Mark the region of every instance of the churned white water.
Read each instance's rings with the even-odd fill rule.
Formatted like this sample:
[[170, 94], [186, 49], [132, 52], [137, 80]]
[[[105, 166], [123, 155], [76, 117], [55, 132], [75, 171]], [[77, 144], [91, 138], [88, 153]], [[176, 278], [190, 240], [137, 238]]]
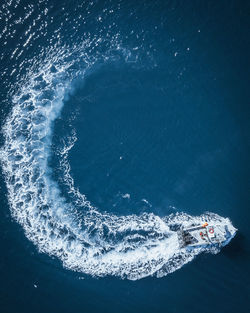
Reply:
[[[50, 55], [36, 71], [30, 70], [25, 81], [21, 85], [12, 97], [13, 107], [11, 112], [6, 120], [3, 130], [5, 143], [1, 151], [1, 161], [7, 185], [9, 203], [13, 217], [22, 225], [26, 235], [37, 247], [39, 251], [59, 258], [66, 268], [94, 276], [102, 276], [111, 275], [136, 280], [150, 275], [163, 276], [176, 270], [192, 260], [202, 249], [189, 252], [179, 249], [178, 240], [173, 225], [185, 225], [191, 221], [199, 223], [206, 220], [219, 221], [231, 225], [230, 220], [211, 213], [207, 213], [197, 218], [183, 213], [179, 213], [162, 218], [152, 213], [148, 214], [120, 216], [99, 212], [74, 185], [74, 181], [70, 173], [70, 165], [68, 161], [68, 154], [78, 137], [74, 130], [71, 137], [60, 152], [60, 163], [64, 173], [63, 182], [74, 196], [75, 201], [70, 203], [63, 196], [58, 183], [52, 177], [49, 161], [53, 152], [51, 148], [54, 122], [60, 115], [66, 97], [71, 93], [75, 78], [79, 77], [83, 79], [88, 71], [93, 69], [100, 60], [100, 56], [89, 58], [86, 51], [90, 43], [86, 43], [80, 48], [58, 52]], [[110, 59], [110, 55], [101, 57], [101, 62], [106, 62]], [[79, 214], [79, 206], [82, 210]], [[210, 252], [219, 252], [214, 250]]]

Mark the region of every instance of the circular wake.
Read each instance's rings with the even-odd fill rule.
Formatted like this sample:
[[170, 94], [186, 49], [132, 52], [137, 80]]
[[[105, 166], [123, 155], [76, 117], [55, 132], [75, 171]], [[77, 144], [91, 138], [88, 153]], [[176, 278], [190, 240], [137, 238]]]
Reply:
[[[73, 134], [72, 139], [61, 152], [61, 165], [64, 170], [64, 182], [68, 189], [74, 196], [75, 202], [70, 203], [63, 197], [58, 184], [52, 177], [52, 171], [50, 167], [51, 148], [53, 133], [53, 123], [60, 115], [64, 101], [72, 91], [75, 79], [79, 77], [83, 78], [103, 62], [113, 62], [117, 56], [122, 57], [126, 60], [126, 53], [118, 47], [115, 54], [110, 53], [102, 57], [98, 56], [89, 58], [85, 50], [91, 48], [86, 42], [82, 47], [54, 53], [47, 58], [47, 63], [43, 64], [38, 71], [29, 73], [27, 82], [20, 87], [13, 97], [13, 109], [6, 121], [3, 131], [5, 143], [1, 151], [1, 160], [7, 186], [9, 202], [13, 216], [23, 227], [26, 235], [38, 248], [42, 252], [58, 257], [66, 268], [82, 272], [94, 276], [113, 275], [134, 280], [151, 275], [163, 276], [174, 271], [193, 259], [197, 254], [205, 250], [200, 248], [193, 251], [180, 250], [175, 229], [191, 221], [199, 223], [206, 220], [221, 221], [230, 224], [229, 220], [212, 213], [208, 213], [199, 217], [194, 217], [181, 213], [162, 218], [153, 214], [118, 216], [110, 214], [100, 214], [74, 186], [74, 181], [70, 174], [70, 165], [68, 161], [68, 153], [76, 140], [76, 134]], [[78, 213], [81, 205], [82, 212]], [[218, 252], [215, 248], [212, 252]]]

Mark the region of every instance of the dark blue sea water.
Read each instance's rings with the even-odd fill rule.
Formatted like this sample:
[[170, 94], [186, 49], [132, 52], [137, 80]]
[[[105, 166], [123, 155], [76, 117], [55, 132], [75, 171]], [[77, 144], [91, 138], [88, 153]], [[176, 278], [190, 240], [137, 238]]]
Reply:
[[[250, 72], [249, 1], [101, 1], [3, 0], [0, 5], [0, 85], [1, 125], [0, 232], [1, 247], [0, 266], [0, 313], [76, 312], [149, 312], [186, 313], [193, 312], [244, 313], [250, 311], [249, 297], [250, 293], [249, 162], [249, 78]], [[186, 226], [191, 221], [199, 223], [206, 220], [231, 225], [238, 229], [235, 237], [222, 249], [202, 249], [195, 251], [180, 251], [172, 225]]]

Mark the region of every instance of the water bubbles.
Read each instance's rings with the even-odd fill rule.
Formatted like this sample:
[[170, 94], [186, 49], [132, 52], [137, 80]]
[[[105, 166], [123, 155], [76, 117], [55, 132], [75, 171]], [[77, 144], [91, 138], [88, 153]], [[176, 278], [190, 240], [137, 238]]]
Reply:
[[[26, 235], [37, 247], [40, 251], [59, 258], [66, 268], [82, 272], [89, 275], [102, 277], [107, 275], [111, 275], [136, 280], [150, 275], [163, 276], [174, 271], [193, 259], [202, 249], [194, 252], [180, 251], [176, 232], [170, 229], [172, 224], [184, 225], [190, 218], [199, 223], [204, 217], [193, 217], [183, 214], [178, 214], [162, 218], [152, 213], [146, 213], [139, 215], [118, 216], [106, 213], [101, 214], [74, 185], [68, 155], [77, 140], [77, 135], [74, 129], [65, 141], [62, 148], [59, 152], [61, 166], [64, 174], [61, 180], [73, 200], [68, 202], [63, 195], [59, 183], [54, 178], [49, 163], [50, 158], [53, 153], [52, 148], [53, 126], [55, 121], [60, 115], [66, 99], [70, 96], [75, 80], [80, 77], [86, 79], [88, 71], [97, 71], [100, 64], [123, 61], [131, 66], [138, 62], [139, 49], [137, 45], [133, 50], [125, 49], [119, 41], [119, 35], [110, 36], [110, 41], [98, 35], [91, 39], [90, 34], [86, 33], [87, 39], [81, 45], [77, 44], [72, 47], [59, 45], [57, 49], [53, 44], [46, 51], [44, 60], [39, 56], [32, 60], [32, 65], [28, 66], [27, 74], [12, 97], [13, 108], [3, 129], [5, 143], [1, 151], [0, 155], [8, 192], [8, 197], [12, 214], [17, 221], [22, 225]], [[34, 32], [31, 25], [23, 39], [24, 47], [28, 47], [33, 41]], [[32, 16], [33, 6], [27, 6], [25, 10], [27, 19]], [[125, 193], [120, 196], [129, 202], [130, 194]], [[13, 53], [13, 58], [20, 58], [18, 50]], [[151, 208], [150, 203], [145, 199], [141, 200]], [[120, 155], [118, 160], [123, 160], [124, 155]], [[43, 14], [48, 15], [46, 9]], [[34, 284], [34, 289], [39, 285]], [[101, 16], [99, 22], [103, 21]]]

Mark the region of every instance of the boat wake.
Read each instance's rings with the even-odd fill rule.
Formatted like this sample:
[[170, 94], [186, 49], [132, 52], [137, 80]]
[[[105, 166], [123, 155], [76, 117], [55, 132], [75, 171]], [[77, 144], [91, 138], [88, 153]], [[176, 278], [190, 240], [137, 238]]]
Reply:
[[[64, 171], [63, 181], [69, 193], [73, 195], [74, 201], [70, 202], [64, 197], [57, 181], [53, 178], [50, 160], [53, 153], [52, 145], [54, 121], [60, 116], [65, 100], [72, 91], [72, 87], [76, 78], [84, 78], [101, 63], [113, 62], [118, 56], [126, 61], [126, 51], [116, 46], [116, 53], [89, 58], [85, 50], [91, 47], [86, 43], [80, 48], [52, 53], [37, 71], [31, 70], [22, 84], [12, 98], [13, 108], [7, 119], [3, 128], [5, 143], [1, 150], [1, 162], [8, 190], [8, 198], [13, 217], [21, 224], [27, 237], [38, 247], [39, 251], [58, 257], [66, 268], [99, 277], [110, 275], [136, 280], [151, 275], [161, 277], [178, 269], [191, 260], [198, 254], [205, 250], [201, 248], [192, 251], [180, 250], [175, 228], [191, 222], [198, 223], [209, 220], [222, 222], [231, 226], [230, 220], [211, 213], [196, 217], [181, 213], [161, 218], [152, 213], [139, 215], [119, 216], [99, 212], [74, 185], [74, 181], [70, 173], [70, 165], [68, 161], [68, 153], [77, 139], [75, 131], [60, 153], [60, 164]], [[220, 250], [208, 250], [215, 253]]]

